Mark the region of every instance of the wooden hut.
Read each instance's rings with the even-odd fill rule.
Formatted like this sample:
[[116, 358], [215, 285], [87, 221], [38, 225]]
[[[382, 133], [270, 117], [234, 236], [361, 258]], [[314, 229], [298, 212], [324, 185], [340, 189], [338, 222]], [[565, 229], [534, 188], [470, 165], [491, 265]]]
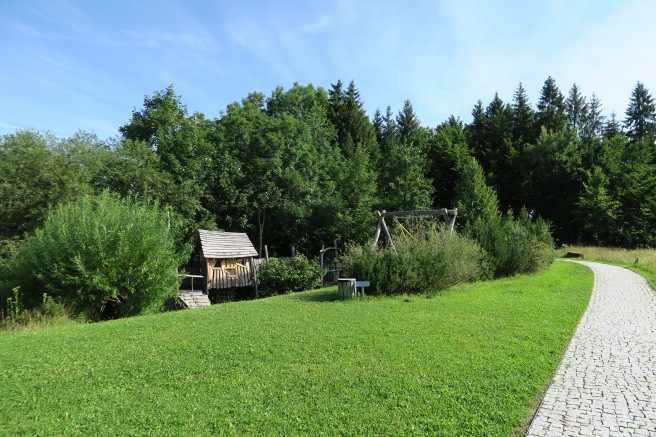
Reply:
[[200, 242], [202, 252], [201, 261], [206, 278], [205, 289], [206, 294], [212, 289], [223, 289], [245, 287], [256, 287], [256, 281], [255, 258], [258, 254], [246, 233], [239, 233], [199, 230]]

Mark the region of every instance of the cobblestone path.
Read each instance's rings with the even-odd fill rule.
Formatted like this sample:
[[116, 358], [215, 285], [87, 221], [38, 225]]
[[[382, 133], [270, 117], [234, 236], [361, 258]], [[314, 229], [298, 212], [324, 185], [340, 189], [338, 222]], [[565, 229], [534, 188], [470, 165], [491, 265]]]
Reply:
[[595, 279], [591, 301], [579, 324], [557, 372], [528, 431], [527, 436], [656, 436], [656, 295], [645, 279], [629, 270], [620, 267], [580, 261], [594, 271]]

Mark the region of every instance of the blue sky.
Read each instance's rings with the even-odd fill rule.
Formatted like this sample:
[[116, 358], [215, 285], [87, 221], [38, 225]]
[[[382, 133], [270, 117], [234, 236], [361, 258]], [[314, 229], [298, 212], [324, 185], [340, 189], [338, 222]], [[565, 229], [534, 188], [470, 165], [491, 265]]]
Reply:
[[0, 0], [0, 134], [9, 134], [20, 128], [32, 128], [67, 137], [79, 130], [94, 132], [102, 139], [118, 135], [118, 127], [129, 121], [133, 109], [141, 107], [144, 96], [173, 85], [190, 112], [200, 111], [212, 119], [231, 102], [239, 101], [255, 90], [268, 95], [277, 86], [290, 87], [296, 82], [329, 88], [332, 83], [355, 81], [369, 116], [390, 105], [396, 114], [408, 98], [424, 126], [434, 127], [453, 114], [470, 123], [472, 108], [479, 98], [487, 106], [496, 92], [509, 103], [518, 84], [522, 82], [533, 105], [546, 78], [552, 76], [565, 96], [575, 82], [586, 96], [596, 92], [607, 116], [614, 110], [622, 120], [632, 90], [638, 80], [656, 95], [656, 2], [628, 0], [510, 1], [463, 0], [399, 2], [391, 1], [192, 1]]

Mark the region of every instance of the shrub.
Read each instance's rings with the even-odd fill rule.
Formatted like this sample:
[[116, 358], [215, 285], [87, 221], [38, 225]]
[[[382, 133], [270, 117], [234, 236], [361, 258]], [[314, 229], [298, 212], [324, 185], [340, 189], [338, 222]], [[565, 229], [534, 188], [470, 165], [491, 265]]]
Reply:
[[499, 212], [499, 203], [495, 190], [486, 184], [482, 168], [473, 157], [462, 162], [459, 168], [460, 175], [455, 192], [455, 202], [459, 210], [459, 226], [467, 236], [475, 240], [486, 252], [484, 267], [486, 278], [509, 276], [517, 274], [537, 272], [547, 267], [554, 260], [553, 241], [548, 224], [541, 219], [533, 220], [525, 209], [521, 211], [516, 221], [511, 213], [504, 215]]
[[159, 310], [166, 297], [176, 294], [178, 286], [176, 269], [179, 265], [174, 246], [174, 240], [168, 228], [166, 217], [161, 214], [157, 203], [140, 203], [133, 199], [120, 200], [117, 196], [105, 192], [97, 198], [88, 196], [69, 204], [61, 205], [49, 214], [43, 227], [23, 243], [11, 267], [14, 282], [22, 287], [27, 308], [38, 306], [43, 292], [88, 320], [99, 320], [106, 309], [112, 307], [113, 316], [128, 316]]
[[533, 273], [546, 269], [554, 259], [553, 240], [547, 223], [540, 218], [532, 220], [526, 210], [522, 210], [516, 221], [511, 214], [489, 218], [485, 220], [478, 218], [465, 228], [465, 233], [471, 238], [476, 240], [486, 253], [486, 276], [490, 278], [509, 276], [526, 273]]
[[297, 255], [291, 258], [271, 258], [260, 266], [258, 271], [259, 293], [260, 297], [265, 297], [293, 292], [309, 290], [320, 286], [322, 277], [325, 272], [318, 264], [309, 260], [304, 255]]
[[484, 253], [476, 243], [466, 237], [456, 233], [452, 234], [443, 226], [438, 229], [420, 229], [414, 228], [412, 233], [398, 231], [393, 234], [396, 251], [390, 247], [372, 250], [368, 247], [350, 246], [342, 258], [342, 264], [348, 275], [371, 281], [371, 292], [381, 294], [423, 293], [431, 294], [438, 290], [445, 289], [460, 283], [473, 281], [482, 278]]

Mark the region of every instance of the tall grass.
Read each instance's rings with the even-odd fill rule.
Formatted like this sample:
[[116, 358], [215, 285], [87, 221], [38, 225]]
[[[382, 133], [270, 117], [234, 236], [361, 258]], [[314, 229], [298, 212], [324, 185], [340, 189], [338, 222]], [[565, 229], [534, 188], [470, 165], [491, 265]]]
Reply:
[[656, 249], [629, 249], [591, 246], [570, 246], [560, 250], [558, 254], [563, 257], [568, 252], [573, 252], [582, 253], [587, 260], [599, 261], [624, 266], [640, 274], [646, 278], [654, 289], [656, 289]]
[[43, 299], [41, 305], [37, 308], [28, 309], [24, 306], [19, 286], [12, 290], [13, 295], [7, 299], [6, 306], [6, 311], [0, 311], [0, 331], [32, 331], [46, 327], [66, 325], [74, 322], [71, 312], [64, 306], [55, 302], [49, 295], [43, 293]]

